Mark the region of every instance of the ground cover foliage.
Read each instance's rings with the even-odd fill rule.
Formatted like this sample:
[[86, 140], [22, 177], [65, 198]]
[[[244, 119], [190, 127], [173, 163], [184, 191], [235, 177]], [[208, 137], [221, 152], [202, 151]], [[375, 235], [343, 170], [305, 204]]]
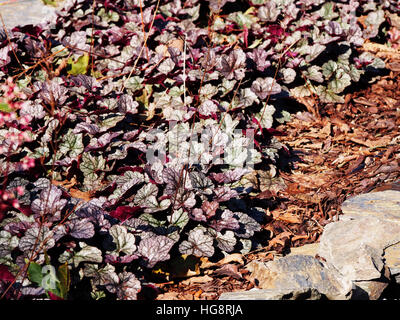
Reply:
[[400, 43], [397, 1], [346, 1], [332, 2], [303, 0], [245, 1], [66, 1], [55, 22], [48, 25], [17, 27], [1, 34], [0, 55], [3, 100], [0, 106], [0, 168], [2, 183], [0, 206], [1, 297], [9, 299], [43, 297], [54, 299], [136, 299], [145, 288], [150, 289], [156, 273], [174, 275], [174, 266], [190, 257], [215, 259], [234, 252], [247, 253], [268, 244], [268, 233], [262, 227], [265, 223], [270, 197], [285, 184], [280, 177], [279, 158], [289, 150], [274, 137], [281, 133], [273, 128], [290, 120], [290, 100], [314, 96], [327, 103], [342, 103], [344, 94], [353, 84], [378, 74], [386, 66], [382, 59], [358, 49], [368, 40], [388, 44], [396, 49]]

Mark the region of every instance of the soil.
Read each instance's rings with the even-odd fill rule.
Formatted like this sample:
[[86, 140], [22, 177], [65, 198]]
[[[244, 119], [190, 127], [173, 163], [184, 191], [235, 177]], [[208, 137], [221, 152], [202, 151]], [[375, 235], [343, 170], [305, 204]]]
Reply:
[[[322, 232], [324, 225], [335, 220], [342, 213], [340, 207], [343, 201], [352, 196], [368, 192], [391, 189], [400, 190], [400, 67], [400, 61], [388, 56], [387, 62], [388, 73], [352, 89], [345, 95], [345, 104], [322, 104], [315, 98], [304, 99], [300, 101], [290, 122], [277, 127], [284, 135], [277, 138], [289, 148], [287, 154], [283, 156], [280, 166], [286, 167], [286, 172], [282, 172], [281, 177], [285, 180], [286, 187], [269, 197], [271, 208], [267, 213], [270, 218], [264, 229], [268, 231], [269, 237], [268, 246], [244, 255], [231, 255], [231, 259], [214, 263], [204, 260], [196, 272], [187, 273], [193, 276], [175, 279], [162, 283], [155, 283], [159, 293], [156, 299], [198, 300], [217, 299], [224, 292], [248, 290], [258, 286], [251, 281], [244, 266], [252, 260], [267, 261], [290, 252], [290, 248], [317, 242]], [[146, 296], [146, 290], [141, 293]]]

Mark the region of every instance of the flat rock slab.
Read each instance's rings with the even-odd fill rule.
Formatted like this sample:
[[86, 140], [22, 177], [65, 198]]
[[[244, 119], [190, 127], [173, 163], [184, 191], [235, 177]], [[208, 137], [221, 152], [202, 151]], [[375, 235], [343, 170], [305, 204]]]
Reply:
[[385, 249], [384, 253], [384, 257], [385, 263], [389, 269], [392, 276], [395, 278], [396, 282], [400, 284], [400, 243], [398, 243]]
[[318, 290], [310, 288], [294, 289], [296, 288], [288, 289], [260, 289], [254, 288], [248, 291], [236, 292], [225, 292], [220, 295], [219, 300], [320, 300], [323, 296]]
[[299, 290], [307, 290], [314, 289], [331, 300], [344, 300], [350, 298], [353, 285], [351, 281], [346, 279], [333, 268], [322, 264], [319, 260], [309, 255], [290, 255], [265, 263], [254, 261], [250, 262], [245, 268], [250, 271], [250, 276], [260, 289], [281, 290], [292, 290], [293, 294]]
[[319, 256], [335, 266], [340, 273], [349, 279], [359, 281], [377, 279], [381, 277], [384, 264], [382, 257], [384, 249], [400, 241], [400, 225], [387, 220], [382, 220], [372, 216], [370, 217], [361, 217], [353, 220], [333, 222], [324, 227], [324, 231], [320, 239], [320, 243], [318, 252]]
[[0, 0], [0, 13], [4, 21], [6, 28], [10, 29], [14, 27], [19, 25], [38, 24], [55, 18], [56, 7], [46, 5], [40, 0]]
[[400, 223], [400, 191], [392, 190], [385, 190], [387, 191], [374, 192], [363, 194], [350, 198], [343, 202], [341, 208], [344, 216], [350, 216], [353, 218], [369, 216], [375, 216], [378, 218]]

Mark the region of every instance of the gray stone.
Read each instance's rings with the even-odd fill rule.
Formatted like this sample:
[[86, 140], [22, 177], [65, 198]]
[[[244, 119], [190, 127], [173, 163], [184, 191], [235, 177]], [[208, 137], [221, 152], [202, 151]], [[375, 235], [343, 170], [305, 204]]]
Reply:
[[357, 196], [345, 201], [342, 207], [343, 214], [337, 222], [333, 222], [325, 226], [320, 242], [311, 244], [296, 248], [291, 248], [289, 255], [266, 263], [253, 261], [246, 266], [250, 273], [250, 278], [260, 288], [244, 292], [237, 292], [222, 294], [220, 300], [255, 300], [318, 299], [324, 297], [331, 299], [365, 299], [374, 300], [379, 299], [393, 277], [400, 285], [400, 191], [387, 190]]
[[333, 222], [326, 226], [320, 240], [318, 254], [336, 267], [340, 273], [351, 280], [361, 281], [375, 279], [380, 279], [384, 263], [382, 259], [383, 249], [400, 241], [400, 226], [389, 221], [383, 220], [373, 217], [361, 217], [354, 220]]
[[378, 218], [392, 221], [400, 224], [400, 191], [390, 190], [386, 190], [384, 191], [367, 193], [355, 196], [344, 201], [341, 207], [344, 216], [355, 218], [369, 216], [374, 216]]
[[18, 25], [37, 24], [44, 22], [47, 20], [54, 20], [55, 16], [56, 8], [51, 6], [46, 5], [40, 0], [31, 0], [9, 1], [0, 0], [0, 12], [3, 18], [6, 27], [10, 29]]
[[371, 280], [367, 281], [354, 281], [355, 288], [353, 294], [352, 299], [357, 300], [375, 300], [379, 299], [383, 292], [389, 284], [390, 280], [390, 273], [389, 268], [385, 265], [384, 271], [380, 279]]
[[383, 256], [385, 264], [389, 269], [392, 277], [393, 277], [398, 284], [400, 284], [400, 242], [389, 247], [384, 250], [384, 256]]
[[230, 292], [222, 293], [218, 300], [320, 300], [323, 296], [318, 290], [311, 288], [303, 288], [299, 289], [294, 288], [278, 289], [260, 289], [254, 288], [248, 291], [236, 292]]
[[351, 281], [341, 276], [333, 267], [328, 264], [324, 265], [320, 261], [313, 257], [308, 255], [288, 255], [288, 256], [264, 263], [257, 261], [250, 262], [246, 267], [250, 272], [250, 276], [260, 289], [281, 290], [281, 289], [302, 290], [315, 289], [329, 299], [334, 300], [345, 300], [350, 298], [353, 285]]

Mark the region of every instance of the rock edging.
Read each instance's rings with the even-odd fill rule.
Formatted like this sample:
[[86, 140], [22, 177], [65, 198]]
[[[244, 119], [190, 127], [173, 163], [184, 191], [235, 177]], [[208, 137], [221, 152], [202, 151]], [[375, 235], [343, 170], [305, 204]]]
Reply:
[[342, 206], [343, 215], [336, 221], [325, 226], [319, 243], [304, 246], [300, 248], [293, 248], [290, 254], [276, 260], [265, 263], [257, 261], [251, 261], [245, 268], [250, 271], [250, 277], [259, 287], [248, 291], [223, 293], [219, 300], [263, 300], [326, 299], [335, 300], [364, 299], [375, 300], [380, 298], [383, 292], [392, 281], [400, 284], [400, 191], [387, 190], [379, 192], [373, 192], [356, 196], [345, 201]]

